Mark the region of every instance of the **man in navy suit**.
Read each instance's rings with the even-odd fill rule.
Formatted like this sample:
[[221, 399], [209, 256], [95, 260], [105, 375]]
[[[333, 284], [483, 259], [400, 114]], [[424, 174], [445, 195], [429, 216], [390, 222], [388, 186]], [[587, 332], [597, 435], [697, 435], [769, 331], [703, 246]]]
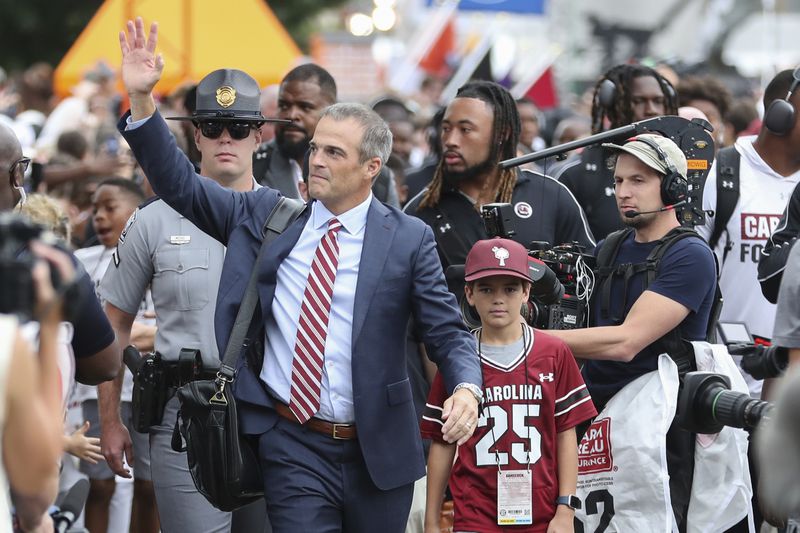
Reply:
[[[375, 201], [369, 188], [391, 151], [391, 135], [385, 123], [364, 105], [338, 104], [325, 110], [311, 142], [309, 189], [312, 200], [297, 220], [268, 247], [260, 264], [253, 264], [261, 244], [263, 224], [281, 195], [268, 187], [248, 193], [234, 192], [198, 175], [177, 147], [156, 108], [151, 93], [163, 70], [162, 56], [156, 56], [157, 24], [146, 37], [141, 18], [119, 37], [123, 55], [122, 76], [131, 101], [131, 111], [119, 125], [156, 192], [171, 206], [228, 248], [219, 288], [215, 324], [218, 346], [223, 353], [252, 268], [259, 268], [259, 303], [250, 338], [264, 340], [261, 346], [238, 359], [234, 392], [239, 404], [242, 432], [258, 436], [268, 509], [274, 532], [404, 530], [414, 483], [424, 472], [421, 442], [406, 369], [405, 346], [406, 322], [412, 314], [452, 395], [444, 405], [444, 438], [449, 442], [464, 443], [474, 431], [481, 392], [481, 377], [474, 341], [464, 327], [453, 296], [447, 290], [432, 232], [424, 223]], [[238, 166], [234, 143], [257, 143], [257, 129], [246, 131], [229, 121], [239, 113], [258, 112], [257, 82], [240, 71], [230, 70], [210, 88], [201, 81], [198, 90], [221, 119], [200, 128], [204, 143], [218, 143], [205, 151], [219, 166]], [[319, 347], [321, 360], [306, 359]], [[309, 321], [322, 326], [307, 333]]]

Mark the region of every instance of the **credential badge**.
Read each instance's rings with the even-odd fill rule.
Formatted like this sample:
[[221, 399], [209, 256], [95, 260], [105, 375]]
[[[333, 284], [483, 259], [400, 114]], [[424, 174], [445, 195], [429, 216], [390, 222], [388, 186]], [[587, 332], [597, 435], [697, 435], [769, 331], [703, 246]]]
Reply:
[[218, 104], [224, 108], [230, 107], [235, 101], [236, 97], [236, 93], [235, 89], [229, 86], [221, 86], [216, 91], [216, 100]]
[[499, 266], [505, 266], [505, 260], [509, 257], [509, 253], [507, 249], [500, 247], [495, 246], [491, 249], [494, 253], [495, 258], [499, 260]]

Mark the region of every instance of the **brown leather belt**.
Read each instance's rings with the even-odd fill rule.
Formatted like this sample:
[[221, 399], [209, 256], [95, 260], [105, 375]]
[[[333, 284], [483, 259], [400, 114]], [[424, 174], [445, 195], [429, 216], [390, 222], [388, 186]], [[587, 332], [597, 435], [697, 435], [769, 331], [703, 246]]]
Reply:
[[[357, 439], [356, 424], [346, 424], [334, 423], [315, 418], [310, 418], [303, 426], [313, 431], [338, 440], [350, 440]], [[275, 411], [282, 417], [296, 424], [301, 425], [288, 406], [279, 401], [275, 401]]]

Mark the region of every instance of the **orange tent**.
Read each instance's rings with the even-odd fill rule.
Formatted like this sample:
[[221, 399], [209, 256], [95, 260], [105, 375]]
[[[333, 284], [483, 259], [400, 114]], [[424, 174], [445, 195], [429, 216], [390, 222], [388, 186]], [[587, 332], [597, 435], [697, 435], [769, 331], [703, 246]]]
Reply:
[[164, 56], [165, 69], [156, 91], [164, 95], [184, 81], [198, 81], [209, 72], [219, 68], [237, 68], [245, 71], [257, 79], [261, 86], [279, 82], [288, 70], [293, 67], [301, 56], [300, 50], [264, 0], [106, 0], [65, 56], [55, 71], [55, 85], [57, 93], [65, 96], [100, 60], [117, 70], [121, 60], [117, 34], [125, 28], [125, 21], [141, 15], [147, 29], [153, 20], [159, 23], [158, 51]]

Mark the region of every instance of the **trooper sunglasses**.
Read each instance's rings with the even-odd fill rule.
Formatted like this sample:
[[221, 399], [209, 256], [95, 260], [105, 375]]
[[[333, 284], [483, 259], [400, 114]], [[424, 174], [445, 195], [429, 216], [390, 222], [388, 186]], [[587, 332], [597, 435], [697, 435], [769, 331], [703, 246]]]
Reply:
[[194, 123], [200, 130], [203, 136], [210, 139], [216, 139], [220, 137], [225, 128], [233, 140], [241, 140], [248, 137], [251, 129], [257, 129], [258, 123], [248, 122], [214, 121], [198, 121]]

